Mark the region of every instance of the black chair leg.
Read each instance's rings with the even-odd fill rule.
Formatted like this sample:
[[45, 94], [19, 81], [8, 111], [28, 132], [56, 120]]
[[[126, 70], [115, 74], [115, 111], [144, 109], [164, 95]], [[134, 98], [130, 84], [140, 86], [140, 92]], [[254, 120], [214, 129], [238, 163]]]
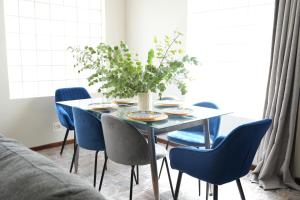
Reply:
[[162, 161], [160, 169], [158, 178], [160, 179], [160, 178], [164, 164], [165, 160], [165, 158], [163, 158]]
[[76, 134], [74, 129], [74, 150], [75, 148], [75, 147], [77, 143]]
[[130, 187], [130, 194], [129, 199], [132, 200], [132, 196], [133, 182], [134, 170], [134, 166], [132, 166], [131, 169], [131, 174]]
[[75, 147], [72, 159], [71, 163], [70, 172], [71, 174], [72, 171], [75, 159], [78, 146], [79, 145], [75, 145]]
[[105, 161], [103, 167], [100, 181], [99, 188], [99, 192], [101, 190], [104, 177], [104, 176], [106, 169], [107, 162], [108, 158], [106, 154], [106, 152], [104, 152], [105, 157]]
[[[160, 178], [162, 171], [164, 165], [165, 159], [163, 159], [161, 165], [158, 178]], [[169, 146], [169, 141], [167, 141], [166, 148], [167, 151]]]
[[182, 172], [179, 171], [178, 178], [177, 177], [177, 182], [175, 191], [174, 200], [177, 200], [178, 198], [180, 186], [182, 177]]
[[174, 199], [174, 191], [172, 183], [172, 181], [169, 168], [168, 162], [166, 157], [164, 158], [165, 160], [166, 166], [168, 177], [171, 190], [172, 196]]
[[64, 148], [65, 145], [68, 137], [69, 131], [69, 129], [67, 129], [65, 134], [63, 143], [61, 148], [60, 155], [62, 155]]
[[236, 181], [240, 195], [242, 200], [246, 200], [245, 197], [242, 186], [240, 180], [241, 179], [237, 179]]
[[218, 200], [218, 186], [216, 185], [214, 185], [213, 194], [213, 200]]
[[137, 164], [136, 168], [136, 172], [134, 171], [133, 173], [134, 179], [137, 185], [139, 184], [139, 168]]
[[206, 200], [208, 200], [209, 190], [209, 183], [206, 183]]
[[96, 151], [95, 156], [94, 172], [94, 187], [96, 187], [96, 183], [97, 171], [97, 164], [98, 152], [100, 151]]
[[201, 196], [201, 182], [199, 178], [198, 181], [198, 195]]

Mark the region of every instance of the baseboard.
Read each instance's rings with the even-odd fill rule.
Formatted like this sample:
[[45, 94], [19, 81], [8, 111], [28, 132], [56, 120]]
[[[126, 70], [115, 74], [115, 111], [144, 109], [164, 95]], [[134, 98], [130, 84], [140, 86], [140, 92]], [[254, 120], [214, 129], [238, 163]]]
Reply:
[[[48, 144], [35, 147], [29, 148], [34, 151], [39, 151], [52, 148], [61, 146], [63, 143], [63, 141], [59, 141], [61, 142], [57, 142]], [[74, 139], [69, 139], [71, 140], [67, 140], [66, 143], [67, 144], [72, 144], [74, 143]]]

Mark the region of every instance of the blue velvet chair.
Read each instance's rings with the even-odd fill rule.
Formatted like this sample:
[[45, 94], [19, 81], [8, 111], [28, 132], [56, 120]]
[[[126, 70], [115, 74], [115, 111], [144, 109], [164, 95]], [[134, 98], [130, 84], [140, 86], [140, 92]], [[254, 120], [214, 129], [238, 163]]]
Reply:
[[201, 149], [193, 147], [183, 147], [173, 148], [170, 152], [170, 159], [171, 167], [179, 171], [174, 199], [177, 200], [179, 192], [182, 175], [184, 173], [214, 185], [213, 198], [214, 200], [218, 200], [218, 186], [232, 181], [236, 181], [240, 193], [241, 199], [245, 199], [244, 193], [239, 178], [245, 176], [249, 171], [256, 152], [261, 140], [270, 126], [272, 121], [270, 118], [242, 125], [236, 128], [226, 137], [221, 137], [217, 138], [211, 149]]
[[102, 129], [102, 125], [99, 119], [91, 113], [82, 109], [74, 107], [72, 110], [74, 118], [75, 131], [76, 137], [77, 139], [71, 165], [70, 172], [72, 172], [73, 165], [75, 160], [75, 156], [78, 148], [78, 146], [85, 149], [89, 150], [96, 151], [95, 155], [94, 174], [94, 187], [96, 186], [97, 166], [98, 151], [104, 151], [105, 159], [102, 172], [101, 180], [103, 179], [107, 158], [105, 150], [105, 145], [103, 133]]
[[[70, 130], [74, 130], [74, 124], [73, 119], [72, 108], [70, 107], [61, 105], [56, 103], [56, 110], [60, 123], [67, 129], [64, 138], [60, 153], [62, 155], [67, 139]], [[74, 87], [72, 88], [65, 88], [57, 89], [55, 93], [55, 102], [72, 100], [83, 99], [91, 98], [91, 97], [85, 88], [79, 87]]]
[[[205, 146], [205, 135], [202, 124], [198, 126], [181, 130], [168, 133], [167, 136], [168, 141], [167, 142], [166, 149], [168, 149], [169, 143], [169, 142], [176, 143], [181, 145], [190, 146], [200, 147]], [[215, 117], [209, 120], [209, 129], [210, 131], [211, 139], [210, 143], [213, 144], [218, 134], [220, 123], [220, 117]], [[215, 109], [219, 109], [218, 108], [214, 103], [208, 102], [200, 102], [193, 105], [197, 106]], [[165, 163], [163, 159], [163, 161], [161, 165], [159, 173], [159, 177], [161, 176], [162, 170]], [[200, 180], [199, 182], [199, 197], [200, 195]]]
[[[167, 136], [169, 142], [171, 142], [183, 145], [190, 146], [197, 146], [195, 147], [205, 146], [205, 136], [202, 125], [198, 126], [181, 130], [168, 133]], [[220, 123], [220, 117], [215, 117], [209, 120], [209, 127], [211, 138], [211, 144], [213, 143], [218, 134]], [[214, 109], [218, 109], [218, 108], [214, 103], [208, 102], [199, 102], [201, 103], [193, 104], [196, 106], [210, 108]]]

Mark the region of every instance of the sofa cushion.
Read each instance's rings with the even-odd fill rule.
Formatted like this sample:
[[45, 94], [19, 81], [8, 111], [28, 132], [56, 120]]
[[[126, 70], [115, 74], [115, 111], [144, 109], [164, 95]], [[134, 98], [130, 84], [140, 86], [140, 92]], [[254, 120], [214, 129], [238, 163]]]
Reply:
[[36, 152], [30, 150], [15, 140], [9, 139], [0, 135], [0, 199], [11, 200], [55, 200], [59, 199], [74, 200], [100, 200], [105, 199], [98, 191], [93, 188], [85, 181], [81, 179], [76, 175], [70, 174], [50, 160]]

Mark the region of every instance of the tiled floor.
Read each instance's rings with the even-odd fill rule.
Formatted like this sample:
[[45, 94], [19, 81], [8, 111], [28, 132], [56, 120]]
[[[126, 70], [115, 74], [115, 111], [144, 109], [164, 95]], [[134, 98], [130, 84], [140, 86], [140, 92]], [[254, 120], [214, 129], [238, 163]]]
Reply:
[[[106, 172], [101, 193], [108, 199], [113, 200], [128, 199], [129, 195], [130, 171], [130, 167], [117, 164], [110, 161], [108, 163], [108, 169]], [[250, 182], [248, 178], [246, 176], [241, 180], [247, 200], [300, 200], [300, 192], [287, 189], [272, 191], [265, 191], [256, 184]], [[150, 166], [140, 166], [140, 185], [134, 185], [133, 199], [144, 200], [148, 200], [153, 199], [150, 170]], [[201, 185], [202, 196], [198, 197], [198, 181], [188, 175], [184, 175], [182, 181], [182, 186], [180, 192], [180, 200], [184, 200], [205, 199], [205, 184], [203, 181]], [[92, 184], [93, 178], [94, 152], [81, 149], [80, 151], [79, 170], [78, 174], [81, 178], [86, 179]], [[67, 145], [62, 156], [59, 155], [60, 148], [55, 148], [41, 151], [39, 152], [49, 158], [68, 171], [70, 164], [73, 151], [73, 145]], [[219, 187], [219, 200], [239, 200], [240, 198], [238, 190], [234, 182]], [[160, 182], [160, 191], [162, 200], [171, 200], [172, 198], [169, 187], [166, 171], [164, 169]], [[99, 183], [101, 172], [104, 161], [103, 153], [99, 153], [98, 163], [97, 186]], [[177, 178], [177, 172], [171, 169], [173, 184], [174, 186]], [[159, 160], [158, 166], [160, 166], [160, 162]]]

